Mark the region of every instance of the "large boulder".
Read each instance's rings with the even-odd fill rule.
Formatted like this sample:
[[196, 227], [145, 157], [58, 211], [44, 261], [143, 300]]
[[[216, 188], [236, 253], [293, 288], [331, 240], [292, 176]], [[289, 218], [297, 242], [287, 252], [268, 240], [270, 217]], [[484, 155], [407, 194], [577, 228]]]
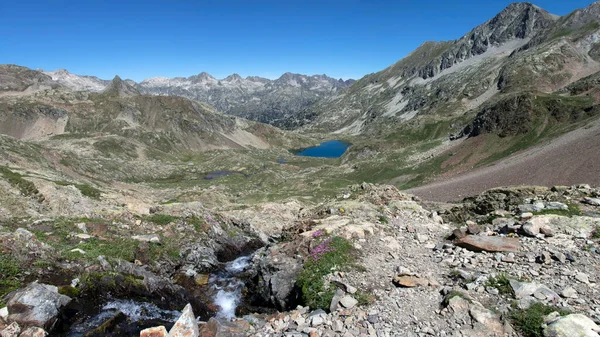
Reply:
[[302, 269], [302, 262], [292, 257], [293, 254], [284, 253], [285, 247], [275, 247], [260, 251], [254, 256], [257, 276], [257, 282], [256, 289], [262, 303], [266, 302], [274, 306], [279, 310], [286, 310], [297, 304], [299, 293], [296, 284], [296, 280], [298, 275]]
[[456, 241], [456, 245], [472, 251], [501, 252], [516, 252], [520, 250], [521, 244], [517, 238], [513, 238], [494, 236], [482, 236], [470, 235]]
[[70, 297], [58, 293], [58, 288], [54, 286], [50, 285], [34, 282], [26, 287], [13, 293], [9, 296], [7, 306], [9, 315], [7, 320], [18, 323], [22, 326], [31, 326], [42, 327], [48, 331], [52, 330], [56, 322], [61, 309], [71, 301]]
[[199, 333], [198, 322], [197, 322], [190, 304], [187, 304], [183, 310], [182, 314], [174, 325], [169, 332], [169, 337], [198, 337]]
[[[580, 314], [571, 314], [555, 320], [545, 326], [543, 333], [545, 337], [596, 337], [600, 336], [597, 332], [600, 332], [600, 327], [593, 322], [590, 318]], [[559, 316], [555, 313], [549, 315], [549, 317]]]

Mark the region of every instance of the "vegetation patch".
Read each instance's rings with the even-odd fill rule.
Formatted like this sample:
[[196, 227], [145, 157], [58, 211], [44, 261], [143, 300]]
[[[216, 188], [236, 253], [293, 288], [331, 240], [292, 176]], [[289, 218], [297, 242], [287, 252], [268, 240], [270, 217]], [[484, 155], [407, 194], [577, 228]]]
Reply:
[[542, 326], [545, 316], [556, 311], [562, 316], [569, 314], [569, 311], [559, 308], [553, 306], [549, 306], [539, 302], [536, 302], [527, 309], [517, 309], [512, 311], [510, 316], [515, 327], [521, 332], [524, 337], [543, 337]]
[[144, 220], [151, 222], [158, 225], [167, 225], [172, 222], [178, 219], [176, 216], [169, 215], [156, 213], [145, 217]]
[[[347, 270], [352, 267], [355, 260], [355, 255], [353, 245], [347, 240], [339, 236], [328, 237], [319, 232], [315, 232], [314, 238], [316, 245], [311, 251], [309, 256], [297, 280], [297, 284], [301, 290], [304, 303], [314, 309], [319, 308], [328, 310], [334, 295], [336, 289], [335, 285], [325, 284], [325, 277], [334, 271]], [[369, 297], [365, 297], [360, 300], [369, 301]]]
[[3, 298], [6, 294], [18, 289], [21, 285], [21, 282], [18, 277], [21, 272], [20, 263], [11, 255], [4, 253], [0, 251], [0, 275], [3, 275], [0, 278], [0, 307], [4, 307], [5, 305]]
[[100, 200], [101, 195], [102, 191], [90, 185], [86, 184], [82, 184], [72, 183], [65, 181], [58, 181], [54, 182], [58, 185], [63, 186], [71, 186], [69, 185], [75, 186], [79, 191], [80, 189], [81, 194], [95, 200]]
[[6, 167], [0, 165], [0, 174], [13, 186], [19, 189], [19, 190], [23, 195], [32, 197], [37, 196], [39, 201], [43, 200], [43, 196], [39, 195], [39, 192], [36, 187], [34, 183], [23, 178], [24, 176], [18, 173], [12, 171]]
[[486, 282], [486, 287], [492, 287], [498, 289], [499, 293], [501, 294], [508, 295], [512, 295], [513, 291], [508, 278], [506, 274], [500, 274], [496, 276], [488, 278]]

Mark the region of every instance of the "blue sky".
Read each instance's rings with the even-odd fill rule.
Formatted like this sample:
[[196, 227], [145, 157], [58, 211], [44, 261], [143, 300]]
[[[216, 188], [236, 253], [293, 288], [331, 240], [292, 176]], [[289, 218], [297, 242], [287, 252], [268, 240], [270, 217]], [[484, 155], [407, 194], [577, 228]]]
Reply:
[[[459, 38], [475, 26], [488, 20], [508, 5], [512, 1], [494, 0], [399, 0], [395, 1], [363, 0], [155, 0], [138, 1], [90, 0], [70, 1], [52, 0], [30, 1], [0, 0], [0, 63], [11, 63], [48, 70], [65, 68], [74, 73], [92, 75], [110, 80], [115, 74], [138, 81], [153, 76], [188, 76], [205, 71], [220, 79], [234, 72], [243, 76], [254, 75], [275, 78], [287, 71], [306, 74], [325, 74], [338, 78], [359, 78], [366, 74], [381, 70], [400, 59], [426, 40], [449, 40]], [[554, 14], [563, 15], [590, 4], [590, 0], [540, 0], [532, 2]]]

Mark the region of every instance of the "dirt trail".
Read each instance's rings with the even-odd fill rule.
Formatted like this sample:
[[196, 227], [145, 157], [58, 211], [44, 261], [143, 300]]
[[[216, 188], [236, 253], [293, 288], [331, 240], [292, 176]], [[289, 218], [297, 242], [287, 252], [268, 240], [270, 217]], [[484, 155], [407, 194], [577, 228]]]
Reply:
[[581, 183], [600, 185], [600, 119], [590, 124], [561, 136], [545, 144], [524, 151], [496, 162], [488, 166], [475, 169], [469, 172], [449, 177], [444, 177], [423, 186], [408, 190], [408, 192], [432, 201], [456, 201], [468, 196], [475, 195], [493, 187], [513, 185], [540, 185], [544, 186], [561, 185], [569, 185]]

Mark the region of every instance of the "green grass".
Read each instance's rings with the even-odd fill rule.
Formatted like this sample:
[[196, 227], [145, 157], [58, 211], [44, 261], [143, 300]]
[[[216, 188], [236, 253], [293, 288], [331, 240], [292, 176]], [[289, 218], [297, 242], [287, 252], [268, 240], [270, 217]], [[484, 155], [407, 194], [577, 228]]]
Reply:
[[379, 218], [380, 223], [385, 224], [387, 224], [389, 222], [387, 217], [383, 215], [382, 214]]
[[545, 317], [556, 310], [562, 316], [569, 314], [566, 310], [551, 306], [546, 305], [542, 303], [538, 302], [533, 304], [527, 309], [517, 309], [511, 312], [510, 316], [516, 329], [521, 332], [524, 337], [542, 337], [543, 334], [541, 326]]
[[148, 216], [144, 217], [144, 220], [151, 222], [158, 225], [167, 225], [172, 222], [178, 219], [178, 217], [170, 215], [155, 213], [157, 214], [152, 214]]
[[314, 309], [320, 308], [328, 311], [336, 289], [335, 285], [326, 286], [324, 280], [325, 276], [337, 270], [347, 270], [353, 266], [355, 259], [354, 250], [352, 245], [348, 240], [336, 236], [331, 238], [324, 237], [320, 237], [316, 239], [321, 244], [328, 247], [329, 251], [315, 257], [309, 257], [305, 263], [302, 271], [297, 279], [297, 283], [301, 290], [304, 303]]
[[499, 293], [505, 295], [512, 295], [513, 293], [512, 287], [510, 285], [509, 280], [506, 274], [500, 274], [496, 276], [488, 278], [486, 282], [486, 287], [493, 287], [497, 289], [498, 289]]
[[566, 205], [568, 205], [568, 209], [567, 210], [563, 210], [545, 209], [538, 212], [532, 213], [535, 215], [556, 215], [568, 217], [579, 216], [581, 215], [581, 210], [577, 205], [573, 203], [570, 203]]
[[55, 182], [57, 185], [64, 186], [69, 186], [71, 185], [76, 187], [81, 193], [83, 195], [96, 200], [100, 200], [101, 195], [102, 191], [94, 187], [87, 184], [81, 184], [73, 183], [65, 181], [57, 181]]
[[23, 178], [24, 176], [18, 173], [12, 171], [8, 168], [4, 166], [0, 166], [0, 174], [13, 186], [19, 189], [22, 194], [26, 196], [37, 196], [39, 192], [35, 186], [35, 184]]
[[591, 236], [591, 238], [594, 239], [600, 239], [600, 226], [598, 226], [592, 231]]
[[0, 277], [0, 307], [4, 307], [5, 303], [2, 299], [5, 295], [17, 289], [21, 286], [21, 281], [19, 280], [19, 276], [21, 272], [21, 264], [15, 258], [8, 254], [4, 253], [0, 251], [0, 274], [3, 277]]

